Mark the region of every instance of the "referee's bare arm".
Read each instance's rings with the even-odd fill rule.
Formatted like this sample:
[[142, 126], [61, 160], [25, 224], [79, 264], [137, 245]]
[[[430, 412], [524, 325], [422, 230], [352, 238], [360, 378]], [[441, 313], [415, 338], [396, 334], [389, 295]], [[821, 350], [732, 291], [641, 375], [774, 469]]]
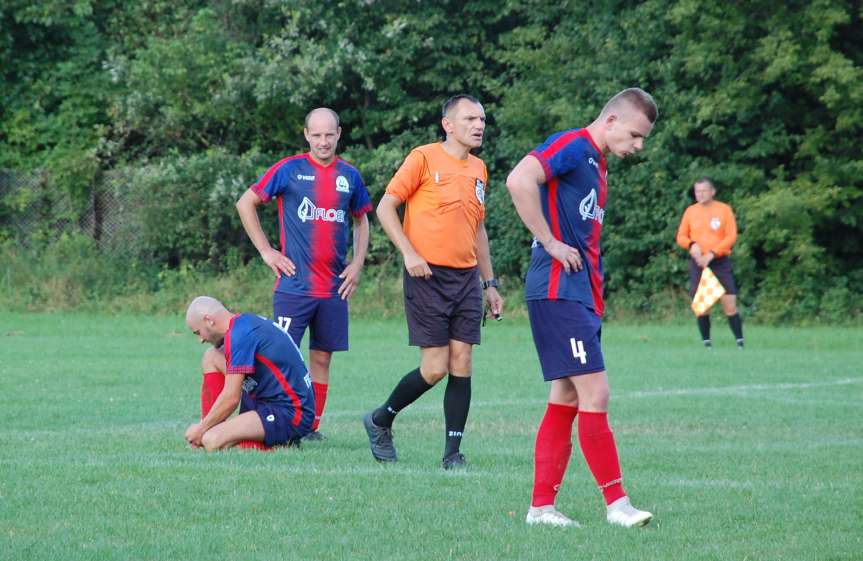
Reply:
[[521, 219], [533, 235], [551, 256], [561, 262], [566, 272], [577, 271], [581, 270], [583, 266], [581, 257], [577, 249], [570, 246], [555, 238], [542, 212], [539, 191], [540, 185], [546, 182], [545, 172], [540, 163], [533, 155], [526, 155], [509, 174], [506, 183], [514, 205]]
[[389, 194], [385, 194], [378, 204], [376, 212], [378, 220], [389, 238], [402, 254], [405, 268], [410, 276], [429, 278], [432, 274], [431, 270], [427, 263], [416, 251], [404, 233], [396, 209], [402, 204], [401, 200]]

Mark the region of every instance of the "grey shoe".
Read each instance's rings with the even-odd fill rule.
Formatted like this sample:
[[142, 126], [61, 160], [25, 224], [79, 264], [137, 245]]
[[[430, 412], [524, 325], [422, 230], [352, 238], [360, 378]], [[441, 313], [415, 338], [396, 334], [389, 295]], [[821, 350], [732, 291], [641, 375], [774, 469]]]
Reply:
[[465, 457], [461, 452], [455, 452], [443, 458], [442, 465], [445, 470], [457, 469], [466, 468], [467, 464]]
[[325, 438], [320, 432], [316, 431], [312, 431], [305, 436], [301, 438], [303, 442], [319, 442], [325, 440]]
[[392, 429], [387, 427], [380, 427], [375, 424], [372, 419], [373, 411], [368, 411], [363, 418], [363, 423], [369, 438], [369, 443], [372, 455], [378, 462], [397, 462], [396, 450], [394, 446]]

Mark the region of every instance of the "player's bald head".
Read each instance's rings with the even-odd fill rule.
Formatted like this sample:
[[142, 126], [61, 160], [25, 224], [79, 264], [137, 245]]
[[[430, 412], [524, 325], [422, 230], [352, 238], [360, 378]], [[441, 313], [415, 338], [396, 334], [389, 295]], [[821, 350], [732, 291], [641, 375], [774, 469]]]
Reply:
[[186, 322], [190, 325], [201, 320], [205, 315], [214, 316], [223, 311], [227, 311], [224, 305], [217, 299], [207, 296], [197, 296], [189, 305], [186, 314]]
[[330, 127], [336, 130], [340, 125], [340, 120], [338, 114], [332, 109], [325, 107], [320, 107], [312, 110], [307, 114], [304, 121], [304, 125], [306, 129], [310, 129], [310, 123], [314, 122], [321, 127]]
[[658, 115], [658, 110], [655, 102], [652, 96], [640, 88], [635, 87], [626, 89], [618, 93], [609, 100], [603, 108], [599, 118], [604, 118], [614, 113], [627, 113], [635, 111], [639, 112], [645, 116], [651, 124], [655, 123]]

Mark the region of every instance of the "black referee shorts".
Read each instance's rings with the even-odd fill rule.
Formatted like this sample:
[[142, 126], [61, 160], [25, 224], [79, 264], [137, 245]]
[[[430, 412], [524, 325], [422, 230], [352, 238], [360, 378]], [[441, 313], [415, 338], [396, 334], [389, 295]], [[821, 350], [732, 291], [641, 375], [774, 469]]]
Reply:
[[405, 309], [409, 335], [409, 345], [421, 347], [446, 347], [451, 339], [470, 344], [480, 344], [480, 329], [483, 312], [483, 299], [478, 269], [474, 267], [463, 269], [429, 265], [432, 272], [431, 278], [411, 277], [405, 269], [403, 279]]
[[[733, 273], [732, 263], [728, 255], [711, 260], [709, 267], [715, 275], [720, 283], [726, 289], [726, 294], [735, 295], [737, 291]], [[692, 258], [689, 262], [690, 268], [690, 298], [693, 298], [698, 287], [703, 269], [697, 265]]]

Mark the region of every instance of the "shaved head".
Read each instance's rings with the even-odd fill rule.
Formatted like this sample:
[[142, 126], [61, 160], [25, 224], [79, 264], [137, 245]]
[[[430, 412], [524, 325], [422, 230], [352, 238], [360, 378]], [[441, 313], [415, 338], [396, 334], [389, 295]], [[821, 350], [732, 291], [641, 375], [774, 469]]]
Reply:
[[635, 110], [642, 113], [651, 123], [655, 123], [658, 114], [658, 110], [655, 102], [652, 96], [640, 88], [629, 88], [620, 92], [611, 98], [606, 104], [602, 110], [600, 118], [606, 117], [612, 113], [630, 110]]
[[209, 343], [217, 347], [222, 345], [225, 334], [229, 329], [232, 313], [217, 299], [207, 296], [198, 296], [188, 306], [186, 314], [186, 325], [202, 343]]
[[189, 305], [186, 314], [186, 323], [196, 322], [202, 319], [205, 315], [214, 316], [223, 311], [227, 312], [225, 306], [217, 299], [207, 296], [197, 296]]
[[338, 128], [340, 125], [340, 120], [338, 114], [332, 109], [324, 107], [320, 107], [312, 110], [307, 114], [304, 121], [304, 125], [306, 129], [309, 129], [310, 122], [313, 118], [328, 117], [332, 119], [334, 126], [333, 128]]

